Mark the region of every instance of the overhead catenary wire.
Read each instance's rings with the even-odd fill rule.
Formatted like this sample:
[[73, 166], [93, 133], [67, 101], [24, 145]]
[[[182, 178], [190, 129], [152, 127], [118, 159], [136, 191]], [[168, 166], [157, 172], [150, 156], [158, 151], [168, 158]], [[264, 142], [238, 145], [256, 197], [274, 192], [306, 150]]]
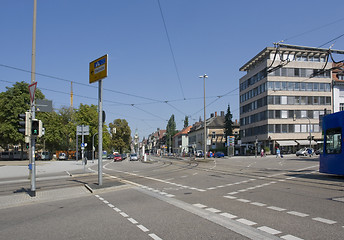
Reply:
[[182, 93], [183, 99], [186, 99], [184, 93], [184, 92], [181, 81], [180, 76], [176, 62], [175, 55], [172, 46], [171, 42], [167, 28], [167, 27], [163, 12], [161, 7], [160, 0], [157, 0], [160, 12], [164, 27], [168, 42], [169, 46], [169, 47], [173, 61], [175, 70], [176, 72], [179, 83], [180, 88]]

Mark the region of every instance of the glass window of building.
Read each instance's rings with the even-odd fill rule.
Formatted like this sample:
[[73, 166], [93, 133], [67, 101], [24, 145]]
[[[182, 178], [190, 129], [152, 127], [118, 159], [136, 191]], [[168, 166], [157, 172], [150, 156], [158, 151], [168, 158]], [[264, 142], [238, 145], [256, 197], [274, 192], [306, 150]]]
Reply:
[[299, 96], [295, 96], [295, 104], [298, 105], [301, 103], [301, 97]]
[[283, 84], [281, 86], [281, 90], [285, 91], [288, 90], [287, 87], [287, 82], [283, 81], [285, 82], [280, 83]]
[[316, 125], [313, 125], [314, 129], [314, 132], [320, 132], [320, 126], [318, 124], [314, 124]]
[[276, 105], [280, 105], [281, 104], [281, 100], [280, 96], [274, 96], [274, 104]]
[[307, 132], [307, 125], [306, 124], [302, 124], [301, 127], [301, 132]]
[[288, 132], [290, 133], [294, 133], [295, 131], [295, 125], [291, 124], [289, 124], [288, 127]]
[[288, 118], [289, 118], [293, 119], [294, 117], [294, 110], [288, 110]]
[[269, 105], [273, 105], [274, 103], [274, 96], [268, 96], [268, 103]]
[[281, 104], [286, 105], [287, 103], [287, 96], [281, 96]]
[[295, 91], [299, 91], [300, 89], [300, 83], [299, 82], [295, 82], [294, 89]]
[[306, 118], [307, 116], [307, 110], [301, 110], [301, 118]]
[[285, 119], [288, 118], [288, 111], [286, 110], [281, 110], [281, 118]]
[[301, 132], [301, 129], [299, 124], [294, 125], [295, 127], [295, 133], [297, 133]]
[[315, 91], [319, 91], [319, 83], [313, 83], [313, 90]]
[[320, 105], [325, 105], [325, 97], [321, 96], [320, 98], [319, 96], [320, 101]]
[[269, 133], [274, 133], [274, 124], [270, 124], [269, 126], [268, 124], [268, 129]]
[[344, 111], [344, 103], [340, 103], [340, 107], [339, 105], [340, 111]]
[[331, 105], [331, 97], [326, 97], [326, 105]]
[[294, 82], [288, 82], [288, 89], [289, 91], [293, 91], [294, 89]]
[[300, 77], [306, 77], [306, 69], [302, 68], [300, 70]]
[[281, 110], [275, 110], [275, 117], [276, 119], [280, 119], [281, 117]]
[[305, 82], [301, 82], [301, 91], [305, 91], [306, 89], [306, 83]]
[[301, 96], [301, 103], [302, 105], [306, 105], [307, 103], [307, 97], [305, 96]]
[[288, 96], [287, 99], [287, 104], [290, 105], [294, 105], [294, 103], [295, 97], [293, 96]]
[[315, 119], [319, 119], [319, 111], [314, 111], [313, 114], [313, 118]]
[[275, 127], [275, 133], [281, 133], [281, 124], [276, 124]]
[[301, 111], [300, 110], [296, 110], [294, 111], [295, 117], [296, 119], [300, 119], [301, 117]]
[[282, 133], [287, 133], [288, 131], [288, 125], [286, 124], [282, 124]]
[[314, 113], [313, 115], [314, 111], [312, 110], [308, 110], [307, 113], [307, 117], [311, 119], [313, 119]]
[[269, 115], [269, 119], [274, 119], [274, 110], [269, 110], [268, 113]]
[[325, 83], [320, 83], [319, 86], [319, 90], [321, 91], [325, 91]]
[[281, 82], [275, 82], [274, 85], [274, 90], [281, 90]]
[[307, 91], [313, 91], [313, 83], [307, 83]]
[[313, 97], [312, 96], [308, 96], [308, 100], [307, 104], [309, 105], [313, 105]]
[[330, 84], [325, 84], [325, 90], [326, 92], [330, 92], [331, 90], [331, 88]]
[[294, 75], [295, 77], [299, 77], [300, 75], [300, 70], [298, 68], [294, 68]]
[[319, 97], [318, 96], [314, 96], [313, 99], [313, 103], [314, 105], [318, 105], [319, 103]]

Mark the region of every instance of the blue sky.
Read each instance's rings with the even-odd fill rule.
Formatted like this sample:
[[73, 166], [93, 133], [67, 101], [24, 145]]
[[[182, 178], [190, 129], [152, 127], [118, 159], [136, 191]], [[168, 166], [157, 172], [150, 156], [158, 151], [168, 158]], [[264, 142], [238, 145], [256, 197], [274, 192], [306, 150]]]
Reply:
[[[239, 79], [245, 74], [238, 69], [266, 47], [272, 47], [274, 42], [287, 39], [284, 43], [317, 47], [344, 33], [343, 1], [269, 1], [191, 0], [159, 0], [171, 44], [174, 61], [160, 11], [158, 0], [104, 0], [100, 1], [78, 0], [38, 0], [37, 17], [36, 72], [55, 77], [36, 75], [37, 87], [41, 88], [47, 99], [53, 100], [53, 107], [57, 109], [70, 105], [70, 81], [73, 81], [74, 107], [83, 104], [98, 104], [98, 83], [88, 84], [88, 63], [105, 54], [109, 55], [109, 76], [103, 80], [104, 94], [103, 98], [107, 124], [118, 118], [127, 120], [133, 132], [137, 129], [141, 139], [147, 136], [158, 128], [165, 129], [169, 118], [174, 114], [178, 130], [182, 129], [185, 115], [190, 115], [190, 125], [203, 116], [203, 80], [197, 77], [206, 73], [209, 77], [206, 83], [207, 118], [214, 112], [226, 111], [229, 103], [235, 120], [239, 118]], [[1, 32], [0, 41], [0, 91], [4, 91], [18, 81], [30, 82], [30, 75], [31, 63], [33, 0], [2, 0], [0, 11]], [[344, 37], [335, 42], [334, 49], [344, 49]], [[328, 43], [324, 48], [328, 47], [333, 43]]]

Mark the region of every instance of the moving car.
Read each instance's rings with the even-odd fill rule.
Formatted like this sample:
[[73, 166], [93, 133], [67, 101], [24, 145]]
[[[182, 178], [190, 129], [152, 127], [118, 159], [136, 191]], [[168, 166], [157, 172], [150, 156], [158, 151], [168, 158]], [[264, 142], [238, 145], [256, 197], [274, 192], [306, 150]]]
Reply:
[[308, 155], [310, 156], [314, 154], [314, 150], [311, 148], [303, 147], [305, 148], [302, 148], [296, 152], [296, 156], [308, 156]]
[[119, 154], [114, 154], [114, 162], [118, 161], [122, 161], [122, 156]]
[[137, 161], [138, 159], [137, 154], [135, 153], [131, 154], [130, 155], [130, 161]]

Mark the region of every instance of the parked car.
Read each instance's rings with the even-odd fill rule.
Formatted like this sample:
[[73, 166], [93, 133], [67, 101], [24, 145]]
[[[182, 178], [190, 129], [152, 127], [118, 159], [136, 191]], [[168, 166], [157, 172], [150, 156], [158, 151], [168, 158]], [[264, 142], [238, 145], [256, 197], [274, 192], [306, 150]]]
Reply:
[[309, 148], [305, 147], [303, 148], [302, 148], [296, 152], [296, 156], [311, 156], [315, 153], [314, 152], [313, 148]]
[[58, 159], [61, 160], [67, 160], [67, 156], [65, 152], [64, 154], [63, 152], [59, 154]]
[[222, 152], [216, 152], [214, 155], [215, 158], [219, 158], [224, 157], [224, 153]]
[[137, 154], [135, 153], [131, 154], [130, 155], [130, 161], [137, 161], [138, 159]]
[[203, 157], [204, 155], [202, 150], [197, 150], [196, 153], [196, 157]]
[[118, 161], [122, 161], [122, 156], [119, 154], [115, 154], [114, 157], [114, 162]]
[[45, 151], [41, 153], [41, 160], [51, 160], [51, 156], [50, 152]]
[[127, 154], [123, 153], [125, 154], [121, 154], [122, 158], [122, 160], [125, 160], [127, 158]]
[[114, 154], [108, 154], [107, 157], [107, 159], [113, 159], [114, 158]]

